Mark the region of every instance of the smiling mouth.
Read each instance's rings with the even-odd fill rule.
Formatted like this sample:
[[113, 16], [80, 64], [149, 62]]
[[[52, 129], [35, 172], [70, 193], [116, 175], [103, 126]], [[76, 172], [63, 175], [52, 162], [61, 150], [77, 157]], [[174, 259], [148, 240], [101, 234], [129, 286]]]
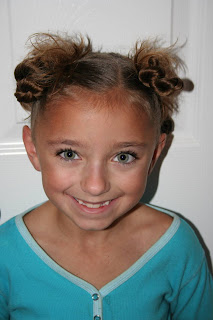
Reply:
[[106, 202], [96, 203], [91, 203], [85, 202], [79, 199], [75, 198], [74, 198], [78, 203], [89, 208], [99, 208], [104, 206], [108, 206], [112, 200], [104, 201]]

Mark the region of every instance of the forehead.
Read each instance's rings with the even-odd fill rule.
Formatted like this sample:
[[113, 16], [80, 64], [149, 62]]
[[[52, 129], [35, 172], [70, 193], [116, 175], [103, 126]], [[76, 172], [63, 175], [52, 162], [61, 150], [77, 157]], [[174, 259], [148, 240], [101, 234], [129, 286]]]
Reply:
[[135, 106], [128, 101], [128, 99], [118, 93], [112, 92], [111, 95], [97, 94], [94, 93], [77, 95], [73, 97], [67, 98], [48, 105], [43, 113], [40, 117], [38, 124], [39, 128], [38, 132], [43, 133], [57, 137], [65, 138], [69, 136], [80, 135], [82, 139], [92, 139], [93, 141], [100, 137], [104, 138], [105, 140], [114, 139], [120, 140], [129, 138], [134, 140], [138, 137], [139, 140], [145, 136], [146, 139], [156, 137], [156, 132], [155, 127], [143, 109], [140, 110], [138, 106]]

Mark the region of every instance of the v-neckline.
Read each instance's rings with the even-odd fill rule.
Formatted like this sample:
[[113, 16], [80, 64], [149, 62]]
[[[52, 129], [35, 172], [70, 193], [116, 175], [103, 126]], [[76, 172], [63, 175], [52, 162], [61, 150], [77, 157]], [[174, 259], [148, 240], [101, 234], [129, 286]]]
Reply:
[[174, 235], [178, 229], [180, 224], [180, 219], [177, 215], [172, 212], [165, 210], [159, 210], [173, 217], [173, 220], [171, 224], [164, 234], [158, 239], [156, 243], [149, 248], [143, 255], [126, 270], [105, 285], [99, 290], [94, 286], [88, 282], [76, 276], [70, 272], [66, 270], [58, 264], [43, 250], [32, 236], [29, 231], [24, 222], [23, 217], [32, 210], [38, 206], [36, 206], [20, 214], [15, 218], [15, 222], [19, 232], [26, 242], [27, 244], [40, 259], [53, 270], [60, 275], [65, 278], [69, 281], [85, 290], [90, 294], [97, 292], [103, 297], [107, 295], [129, 279], [137, 272], [161, 250], [171, 239]]

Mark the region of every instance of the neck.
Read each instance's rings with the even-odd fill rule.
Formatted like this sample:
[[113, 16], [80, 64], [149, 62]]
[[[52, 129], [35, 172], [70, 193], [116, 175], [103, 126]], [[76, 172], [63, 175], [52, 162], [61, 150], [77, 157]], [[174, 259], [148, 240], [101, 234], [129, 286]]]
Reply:
[[119, 237], [121, 233], [125, 232], [125, 227], [129, 229], [131, 221], [130, 218], [131, 212], [125, 215], [121, 218], [117, 220], [109, 227], [105, 229], [99, 230], [86, 230], [82, 229], [78, 226], [68, 217], [63, 213], [58, 210], [54, 205], [50, 203], [51, 211], [54, 212], [55, 226], [57, 226], [57, 234], [67, 239], [66, 240], [85, 247], [101, 247], [108, 243], [113, 243], [114, 239]]

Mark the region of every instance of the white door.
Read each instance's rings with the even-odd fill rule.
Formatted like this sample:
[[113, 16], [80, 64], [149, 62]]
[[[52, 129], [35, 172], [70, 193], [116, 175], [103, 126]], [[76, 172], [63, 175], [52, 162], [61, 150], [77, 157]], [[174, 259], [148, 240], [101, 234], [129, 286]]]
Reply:
[[172, 144], [164, 161], [158, 165], [149, 180], [148, 190], [144, 197], [157, 205], [180, 213], [191, 222], [199, 231], [205, 243], [213, 255], [213, 248], [212, 227], [213, 223], [212, 170], [213, 157], [212, 136], [212, 127], [213, 111], [211, 94], [213, 81], [213, 65], [212, 61], [213, 53], [212, 36], [213, 24], [212, 20], [213, 4], [212, 0], [97, 0], [0, 0], [0, 36], [1, 41], [0, 80], [1, 99], [0, 112], [0, 196], [1, 222], [6, 220], [33, 205], [46, 199], [41, 184], [40, 174], [33, 169], [26, 156], [22, 142], [21, 131], [26, 114], [20, 108], [13, 95], [15, 87], [13, 76], [13, 71], [16, 65], [26, 54], [24, 47], [27, 38], [33, 33], [50, 31], [79, 32], [90, 36], [95, 46], [108, 50], [127, 52], [134, 44], [137, 39], [158, 36], [165, 40], [166, 46], [180, 38], [178, 44], [186, 43], [180, 52], [188, 68], [183, 76], [192, 80], [194, 84], [194, 89], [190, 88], [183, 94], [181, 104], [181, 111], [177, 118], [177, 123]]

